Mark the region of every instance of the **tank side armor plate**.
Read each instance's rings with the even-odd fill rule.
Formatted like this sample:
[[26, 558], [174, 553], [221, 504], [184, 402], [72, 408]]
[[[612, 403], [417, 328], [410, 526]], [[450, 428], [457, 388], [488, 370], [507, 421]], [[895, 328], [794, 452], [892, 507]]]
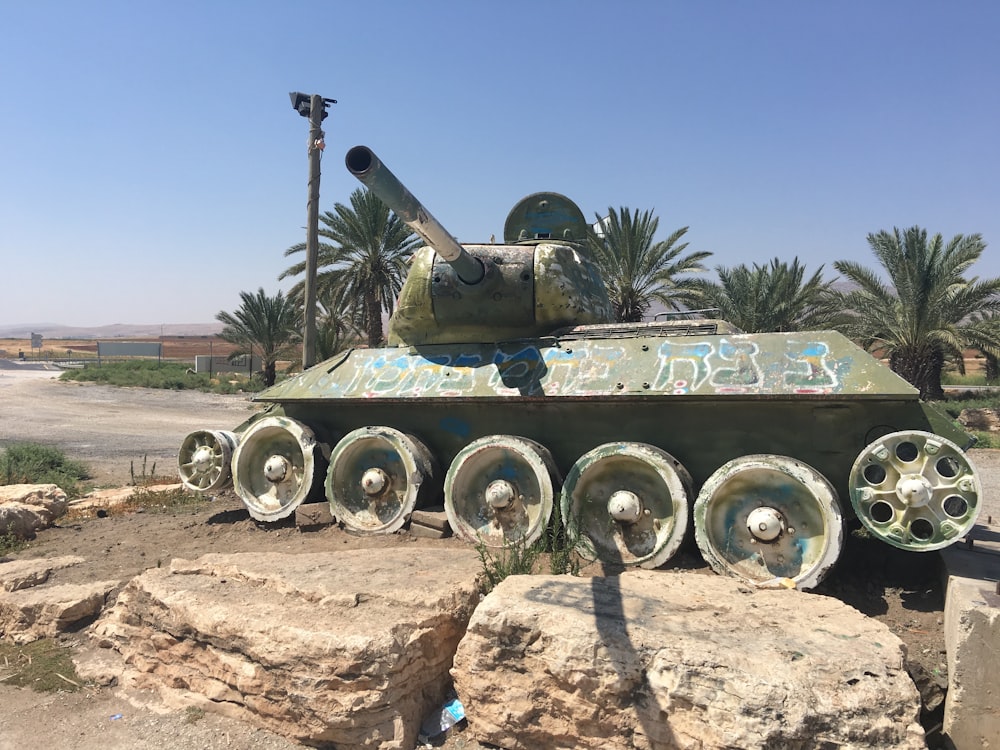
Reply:
[[347, 399], [466, 399], [518, 397], [575, 398], [636, 396], [662, 398], [799, 398], [806, 397], [917, 400], [917, 390], [839, 333], [824, 331], [800, 333], [667, 336], [594, 339], [548, 338], [488, 344], [479, 343], [359, 349], [319, 365], [257, 395], [259, 401]]

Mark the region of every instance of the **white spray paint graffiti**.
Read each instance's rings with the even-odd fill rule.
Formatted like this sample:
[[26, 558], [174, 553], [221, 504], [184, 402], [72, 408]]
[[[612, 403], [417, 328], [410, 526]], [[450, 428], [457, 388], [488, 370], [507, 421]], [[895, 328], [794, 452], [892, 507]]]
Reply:
[[695, 392], [726, 394], [773, 392], [829, 393], [842, 386], [836, 363], [831, 360], [829, 345], [821, 341], [783, 339], [783, 352], [762, 353], [760, 343], [746, 338], [712, 340], [662, 341], [654, 351], [636, 342], [625, 345], [577, 341], [563, 348], [526, 344], [520, 347], [479, 347], [463, 352], [436, 353], [426, 358], [405, 350], [359, 350], [352, 355], [349, 382], [338, 384], [335, 370], [324, 384], [344, 396], [380, 397], [413, 396], [457, 397], [474, 394], [557, 396], [601, 395], [617, 391], [644, 391], [681, 395]]

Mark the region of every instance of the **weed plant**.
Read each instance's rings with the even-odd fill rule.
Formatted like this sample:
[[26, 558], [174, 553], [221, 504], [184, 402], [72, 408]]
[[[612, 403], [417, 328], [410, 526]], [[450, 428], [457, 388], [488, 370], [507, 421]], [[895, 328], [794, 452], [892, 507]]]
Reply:
[[8, 530], [4, 533], [0, 534], [0, 558], [19, 551], [25, 549], [28, 545], [26, 541], [21, 539]]
[[155, 476], [156, 468], [155, 460], [147, 473], [147, 461], [148, 457], [144, 454], [139, 474], [137, 475], [134, 461], [130, 461], [130, 477], [132, 486], [148, 486], [154, 484], [162, 484], [171, 481], [166, 479], [160, 480]]
[[[546, 550], [549, 554], [549, 564], [550, 572], [555, 575], [561, 575], [565, 574], [578, 575], [581, 567], [580, 555], [576, 545], [570, 537], [568, 526], [562, 516], [559, 502], [554, 504], [552, 521], [543, 535], [543, 541]], [[579, 529], [579, 517], [574, 517], [575, 528]]]
[[483, 594], [488, 593], [507, 577], [513, 575], [526, 575], [532, 573], [541, 551], [541, 543], [527, 544], [524, 537], [510, 540], [506, 540], [503, 546], [499, 548], [488, 547], [480, 537], [475, 546], [486, 579], [483, 588]]
[[130, 495], [120, 502], [100, 508], [71, 508], [65, 517], [68, 522], [88, 520], [97, 517], [114, 517], [128, 515], [135, 513], [170, 514], [182, 513], [203, 505], [206, 501], [202, 496], [179, 487], [174, 489], [158, 491], [148, 485], [135, 488]]
[[557, 504], [553, 512], [553, 518], [539, 539], [529, 545], [523, 537], [508, 540], [499, 548], [488, 547], [480, 537], [475, 547], [485, 576], [484, 593], [488, 593], [509, 575], [529, 575], [535, 573], [541, 558], [546, 554], [550, 573], [557, 575], [567, 574], [578, 575], [581, 566], [579, 554], [569, 536]]
[[43, 639], [22, 646], [0, 640], [0, 680], [3, 684], [30, 688], [39, 692], [74, 692], [83, 688], [84, 684], [76, 673], [69, 648], [62, 646], [50, 639]]
[[124, 502], [114, 506], [112, 514], [117, 513], [147, 512], [168, 514], [187, 510], [202, 505], [207, 501], [201, 495], [179, 488], [171, 490], [157, 491], [142, 487], [138, 487]]

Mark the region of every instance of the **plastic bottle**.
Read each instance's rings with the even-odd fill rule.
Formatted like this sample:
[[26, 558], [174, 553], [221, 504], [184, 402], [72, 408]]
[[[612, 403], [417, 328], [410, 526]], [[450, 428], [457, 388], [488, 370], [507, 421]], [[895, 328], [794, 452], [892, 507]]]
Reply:
[[424, 721], [421, 726], [419, 741], [424, 742], [441, 734], [465, 718], [464, 708], [457, 697], [451, 697], [438, 709], [432, 712]]

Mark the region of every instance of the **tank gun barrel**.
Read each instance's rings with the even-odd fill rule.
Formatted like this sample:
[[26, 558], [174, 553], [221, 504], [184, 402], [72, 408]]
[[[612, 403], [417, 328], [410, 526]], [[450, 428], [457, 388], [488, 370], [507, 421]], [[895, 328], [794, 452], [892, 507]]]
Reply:
[[485, 273], [482, 263], [465, 250], [408, 190], [368, 147], [359, 145], [352, 148], [346, 153], [345, 162], [348, 170], [381, 200], [408, 226], [433, 248], [441, 258], [451, 264], [461, 281], [467, 284], [478, 284], [484, 277]]

